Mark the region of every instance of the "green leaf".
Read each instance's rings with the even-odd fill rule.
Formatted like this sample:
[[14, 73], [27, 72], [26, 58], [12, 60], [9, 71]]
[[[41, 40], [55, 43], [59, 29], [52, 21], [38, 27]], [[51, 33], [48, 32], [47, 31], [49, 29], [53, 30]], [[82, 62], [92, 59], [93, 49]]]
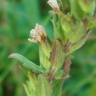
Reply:
[[82, 19], [83, 17], [84, 16], [85, 16], [84, 12], [82, 11], [78, 3], [78, 0], [70, 0], [71, 12], [72, 15], [78, 20]]
[[25, 68], [32, 69], [33, 72], [39, 73], [43, 73], [44, 71], [45, 70], [41, 67], [32, 62], [25, 57], [17, 53], [12, 53], [9, 57], [9, 58], [13, 58], [19, 60], [21, 63], [22, 61], [22, 64]]
[[78, 0], [78, 2], [80, 6], [84, 12], [89, 14], [92, 15], [94, 14], [95, 8], [96, 7], [95, 0]]

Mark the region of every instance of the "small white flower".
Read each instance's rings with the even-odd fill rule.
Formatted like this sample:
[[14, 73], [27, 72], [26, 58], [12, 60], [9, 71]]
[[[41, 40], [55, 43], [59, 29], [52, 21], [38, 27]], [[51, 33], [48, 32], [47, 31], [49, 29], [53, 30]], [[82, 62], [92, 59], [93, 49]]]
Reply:
[[36, 24], [35, 28], [30, 31], [30, 38], [28, 40], [31, 42], [37, 43], [38, 42], [42, 42], [43, 40], [46, 36], [44, 28], [42, 25]]
[[58, 11], [59, 10], [59, 6], [57, 0], [48, 0], [48, 4], [55, 10]]

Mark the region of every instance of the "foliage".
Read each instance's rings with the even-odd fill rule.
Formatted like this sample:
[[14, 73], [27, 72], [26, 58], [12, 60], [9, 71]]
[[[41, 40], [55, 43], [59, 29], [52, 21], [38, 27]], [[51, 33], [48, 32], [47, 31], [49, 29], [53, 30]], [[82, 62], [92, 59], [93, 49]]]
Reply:
[[[90, 1], [84, 0], [62, 0], [62, 4], [59, 0], [58, 1], [61, 11], [55, 13], [54, 10], [50, 11], [50, 15], [48, 17], [46, 10], [48, 9], [46, 1], [40, 0], [42, 1], [36, 0], [12, 0], [14, 1], [8, 0], [1, 0], [0, 3], [0, 38], [2, 42], [0, 44], [0, 53], [1, 51], [0, 60], [0, 96], [6, 95], [8, 90], [8, 86], [12, 87], [9, 94], [13, 96], [12, 92], [14, 89], [14, 96], [20, 96], [24, 95], [24, 90], [22, 90], [22, 82], [24, 82], [26, 78], [24, 74], [28, 71], [28, 80], [26, 84], [24, 84], [24, 87], [26, 92], [28, 96], [31, 94], [35, 96], [51, 96], [50, 93], [53, 96], [60, 96], [57, 94], [61, 94], [62, 80], [62, 76], [69, 75], [69, 71], [66, 75], [65, 73], [70, 69], [67, 65], [68, 69], [66, 71], [66, 65], [64, 71], [63, 68], [63, 64], [70, 61], [71, 58], [72, 60], [72, 66], [70, 74], [70, 78], [66, 80], [64, 80], [63, 92], [64, 96], [95, 96], [96, 84], [95, 79], [96, 71], [95, 73], [96, 53], [95, 55], [96, 48], [95, 44], [96, 40], [95, 33], [95, 30], [93, 30], [96, 26], [95, 24], [96, 20], [94, 13], [96, 4], [96, 0], [88, 0]], [[28, 34], [29, 30], [34, 26], [36, 22], [38, 22], [45, 26], [46, 28], [46, 32], [48, 37], [48, 46], [40, 44], [34, 44], [30, 44], [27, 42]], [[21, 55], [20, 55], [16, 53], [11, 55], [12, 58], [15, 58], [21, 61], [23, 63], [18, 63], [18, 65], [23, 65], [22, 71], [19, 70], [16, 62], [9, 63], [8, 54], [14, 52], [14, 51], [27, 56], [27, 58], [31, 59], [33, 62], [30, 61]], [[49, 73], [51, 66], [49, 61], [50, 53], [50, 51], [52, 55], [55, 47], [56, 48], [55, 57], [54, 57], [57, 63], [55, 63], [55, 71]], [[47, 79], [48, 74], [52, 74], [52, 75], [51, 79], [55, 76], [54, 80], [48, 80], [49, 76]], [[51, 55], [50, 61], [54, 63], [53, 57]], [[51, 27], [50, 20], [51, 19], [53, 25]], [[7, 91], [3, 92], [2, 90], [6, 89], [7, 87]], [[43, 7], [43, 2], [45, 6], [46, 4], [45, 8], [41, 8]], [[90, 34], [90, 30], [94, 32]], [[86, 44], [85, 45], [86, 40], [88, 40]], [[63, 44], [64, 48], [63, 50], [62, 46]], [[39, 51], [38, 49], [38, 45], [39, 45]], [[46, 23], [48, 26], [46, 27]], [[47, 64], [47, 68], [46, 66], [45, 64]], [[32, 73], [31, 71], [30, 69], [32, 69]], [[77, 51], [75, 50], [80, 49]], [[86, 1], [87, 3], [84, 2]]]

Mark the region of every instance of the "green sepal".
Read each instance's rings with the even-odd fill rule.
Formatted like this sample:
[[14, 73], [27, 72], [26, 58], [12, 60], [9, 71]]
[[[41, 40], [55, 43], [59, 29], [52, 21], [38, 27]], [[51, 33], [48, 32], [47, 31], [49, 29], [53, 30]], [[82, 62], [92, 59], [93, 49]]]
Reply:
[[50, 58], [52, 65], [53, 68], [57, 70], [56, 71], [60, 69], [62, 66], [64, 62], [65, 56], [64, 50], [63, 47], [62, 42], [58, 40], [55, 40], [54, 44], [53, 42], [53, 46]]
[[39, 51], [40, 61], [40, 65], [44, 67], [46, 70], [47, 71], [48, 71], [51, 65], [50, 60], [49, 62], [50, 54], [50, 49], [51, 51], [50, 46], [48, 43], [41, 43], [39, 47]]

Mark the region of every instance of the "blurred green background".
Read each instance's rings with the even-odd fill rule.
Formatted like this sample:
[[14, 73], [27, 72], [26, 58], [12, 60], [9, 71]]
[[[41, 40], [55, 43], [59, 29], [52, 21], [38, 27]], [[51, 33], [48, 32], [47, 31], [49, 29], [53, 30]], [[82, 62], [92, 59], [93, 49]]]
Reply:
[[[17, 52], [25, 56], [31, 60], [37, 63], [39, 62], [38, 52], [38, 45], [36, 45], [29, 43], [27, 39], [28, 39], [29, 33], [30, 31], [35, 25], [37, 23], [44, 25], [48, 33], [47, 33], [49, 38], [52, 39], [52, 33], [51, 29], [52, 27], [49, 19], [48, 12], [50, 8], [46, 2], [48, 0], [0, 0], [0, 96], [26, 96], [22, 85], [25, 81], [26, 77], [24, 73], [24, 70], [21, 69], [19, 65], [19, 62], [15, 62], [9, 59], [8, 60], [8, 55], [13, 52]], [[63, 90], [64, 96], [96, 96], [96, 31], [94, 30], [92, 34], [90, 36], [86, 44], [80, 49], [73, 54], [71, 72], [70, 79], [69, 79], [65, 81]]]

